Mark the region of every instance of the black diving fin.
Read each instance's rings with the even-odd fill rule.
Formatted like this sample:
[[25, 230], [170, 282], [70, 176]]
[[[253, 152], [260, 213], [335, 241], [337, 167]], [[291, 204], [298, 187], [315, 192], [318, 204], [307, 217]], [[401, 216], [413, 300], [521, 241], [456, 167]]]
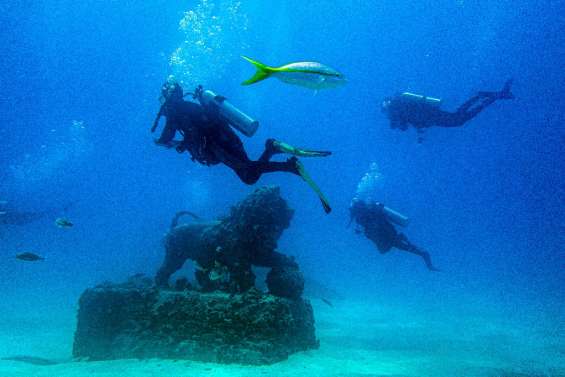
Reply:
[[506, 81], [504, 86], [501, 92], [500, 93], [500, 98], [503, 99], [513, 99], [515, 98], [512, 92], [511, 93], [511, 88], [513, 81], [513, 79], [510, 79]]

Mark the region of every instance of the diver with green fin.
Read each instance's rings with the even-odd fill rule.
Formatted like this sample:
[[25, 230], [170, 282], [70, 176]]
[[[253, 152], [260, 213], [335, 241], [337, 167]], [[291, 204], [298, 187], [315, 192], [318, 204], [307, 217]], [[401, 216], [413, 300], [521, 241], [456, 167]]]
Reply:
[[[264, 151], [258, 160], [254, 161], [249, 158], [240, 139], [230, 126], [232, 126], [247, 136], [252, 136], [257, 129], [258, 123], [235, 107], [225, 98], [199, 86], [192, 95], [199, 103], [184, 100], [183, 88], [171, 75], [161, 88], [161, 106], [150, 132], [155, 131], [162, 116], [166, 116], [166, 124], [159, 138], [155, 140], [156, 144], [170, 148], [175, 147], [178, 153], [189, 152], [193, 160], [205, 165], [214, 165], [222, 163], [232, 169], [245, 184], [255, 184], [263, 173], [280, 172], [287, 172], [300, 176], [316, 192], [322, 203], [325, 212], [329, 213], [331, 208], [327, 200], [319, 188], [306, 172], [304, 167], [297, 157], [324, 157], [330, 155], [330, 151], [315, 151], [298, 148], [273, 139], [267, 139]], [[286, 161], [270, 161], [275, 154], [292, 154]], [[177, 131], [181, 134], [182, 140], [174, 140]]]

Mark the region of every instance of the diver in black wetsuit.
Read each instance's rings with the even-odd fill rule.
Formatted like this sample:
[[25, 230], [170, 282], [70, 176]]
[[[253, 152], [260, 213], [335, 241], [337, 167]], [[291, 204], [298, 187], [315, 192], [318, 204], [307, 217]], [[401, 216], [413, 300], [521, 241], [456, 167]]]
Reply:
[[[222, 163], [232, 169], [245, 184], [255, 184], [263, 173], [278, 172], [287, 172], [300, 176], [311, 186], [318, 195], [327, 214], [332, 210], [329, 204], [319, 189], [307, 174], [303, 166], [296, 156], [311, 157], [321, 157], [328, 156], [332, 152], [322, 151], [313, 151], [295, 148], [285, 143], [272, 139], [266, 141], [265, 150], [257, 161], [250, 160], [244, 148], [241, 140], [231, 128], [228, 122], [220, 117], [218, 109], [212, 105], [205, 107], [196, 103], [183, 100], [183, 90], [179, 84], [170, 79], [162, 87], [162, 94], [160, 98], [162, 105], [152, 130], [155, 130], [159, 117], [166, 116], [165, 128], [155, 143], [169, 148], [174, 147], [180, 153], [188, 150], [193, 160], [205, 165], [214, 165]], [[287, 153], [295, 155], [283, 162], [269, 160], [277, 153]], [[184, 138], [179, 141], [173, 139], [178, 131]]]
[[425, 129], [433, 126], [442, 127], [460, 127], [498, 99], [513, 99], [514, 97], [511, 91], [512, 80], [508, 80], [500, 92], [480, 92], [466, 101], [454, 112], [448, 112], [440, 109], [440, 100], [433, 98], [407, 93], [398, 94], [393, 97], [387, 97], [382, 103], [382, 110], [388, 117], [390, 121], [390, 127], [394, 129], [407, 130], [409, 125], [413, 125], [420, 135], [418, 141], [422, 143], [422, 134]]
[[[385, 213], [384, 205], [380, 203], [367, 203], [363, 200], [354, 198], [350, 207], [350, 212], [351, 220], [356, 222], [361, 228], [366, 237], [374, 243], [381, 254], [387, 253], [394, 247], [417, 255], [422, 257], [427, 267], [431, 271], [441, 271], [433, 266], [429, 253], [412, 244], [403, 233], [399, 233], [388, 219]], [[361, 232], [361, 230], [356, 231]]]

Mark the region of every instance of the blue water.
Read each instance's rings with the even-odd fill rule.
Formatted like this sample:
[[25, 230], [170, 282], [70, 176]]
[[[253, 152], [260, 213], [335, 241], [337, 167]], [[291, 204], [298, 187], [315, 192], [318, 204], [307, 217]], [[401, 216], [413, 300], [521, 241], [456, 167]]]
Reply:
[[[104, 280], [120, 280], [136, 272], [154, 273], [163, 256], [161, 240], [173, 213], [184, 208], [213, 219], [253, 190], [223, 166], [207, 167], [192, 163], [187, 156], [155, 146], [149, 129], [157, 111], [160, 86], [169, 74], [175, 74], [188, 89], [199, 83], [228, 97], [235, 104], [261, 121], [256, 136], [243, 139], [251, 158], [259, 157], [265, 138], [275, 137], [296, 145], [334, 151], [330, 158], [305, 161], [306, 167], [327, 195], [335, 211], [326, 217], [313, 193], [297, 178], [282, 174], [265, 175], [257, 185], [277, 184], [296, 214], [278, 249], [296, 256], [306, 276], [338, 291], [346, 299], [399, 307], [445, 324], [465, 315], [484, 315], [497, 323], [519, 323], [523, 328], [540, 327], [557, 337], [563, 348], [565, 303], [565, 177], [564, 162], [565, 128], [563, 3], [556, 1], [365, 1], [329, 2], [320, 0], [275, 2], [222, 0], [127, 2], [13, 1], [0, 5], [2, 56], [0, 60], [0, 138], [0, 198], [21, 210], [50, 212], [45, 218], [25, 226], [0, 226], [0, 311], [14, 322], [39, 319], [44, 313], [73, 317], [79, 295], [85, 288]], [[382, 201], [410, 216], [411, 224], [404, 230], [413, 242], [428, 249], [441, 273], [429, 273], [418, 258], [398, 251], [380, 256], [370, 242], [349, 228], [348, 206], [357, 184], [372, 162], [377, 162], [383, 175]], [[514, 78], [515, 100], [497, 102], [460, 129], [429, 129], [422, 144], [417, 144], [415, 131], [392, 130], [378, 106], [383, 97], [401, 90], [443, 98], [445, 109], [454, 109], [478, 90], [498, 90], [508, 78]], [[270, 79], [246, 88], [239, 84], [255, 71], [241, 56], [245, 54], [275, 66], [302, 60], [320, 61], [342, 72], [349, 80], [345, 87], [316, 92]], [[32, 251], [47, 257], [45, 262], [30, 265], [14, 260], [15, 253]], [[54, 227], [53, 219], [65, 215], [76, 224], [71, 230]], [[0, 342], [10, 349], [16, 336], [7, 331]], [[551, 362], [564, 365], [562, 347], [553, 358]]]

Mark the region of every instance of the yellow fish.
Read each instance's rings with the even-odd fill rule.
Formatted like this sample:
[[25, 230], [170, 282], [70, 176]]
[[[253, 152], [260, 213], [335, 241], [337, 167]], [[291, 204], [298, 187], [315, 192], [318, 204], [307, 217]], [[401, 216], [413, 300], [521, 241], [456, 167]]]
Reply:
[[249, 79], [243, 82], [242, 85], [250, 85], [272, 76], [286, 83], [305, 87], [310, 89], [317, 90], [342, 86], [347, 82], [344, 75], [332, 68], [317, 62], [299, 62], [291, 63], [278, 67], [271, 67], [245, 56], [241, 56], [246, 60], [255, 66], [257, 70], [255, 74]]

